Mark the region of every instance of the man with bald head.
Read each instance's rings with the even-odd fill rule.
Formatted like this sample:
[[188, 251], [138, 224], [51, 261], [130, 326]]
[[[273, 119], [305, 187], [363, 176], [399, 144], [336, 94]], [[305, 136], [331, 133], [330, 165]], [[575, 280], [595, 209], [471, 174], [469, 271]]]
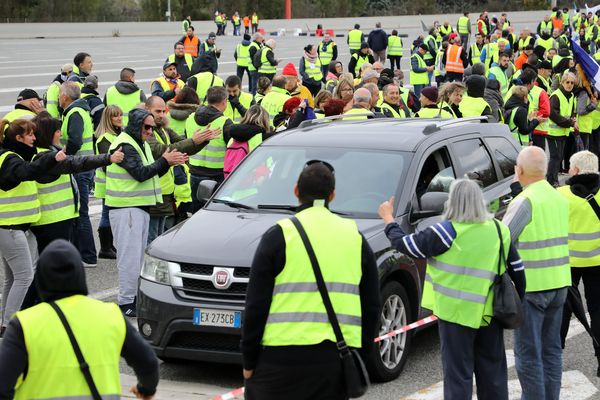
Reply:
[[375, 116], [371, 110], [371, 103], [372, 97], [371, 93], [368, 89], [364, 88], [359, 88], [354, 92], [353, 99], [353, 107], [343, 114], [349, 116], [344, 118], [344, 120], [360, 120], [372, 118]]
[[[196, 131], [191, 138], [182, 137], [168, 127], [169, 120], [167, 116], [166, 105], [163, 99], [158, 96], [150, 96], [145, 103], [145, 109], [153, 115], [156, 126], [153, 130], [153, 134], [146, 140], [152, 151], [153, 156], [157, 159], [167, 150], [177, 150], [190, 156], [199, 152], [208, 142], [220, 134], [220, 130], [205, 129]], [[148, 240], [148, 244], [164, 232], [167, 218], [175, 215], [174, 211], [176, 202], [175, 193], [189, 193], [187, 202], [185, 198], [179, 199], [182, 204], [189, 203], [191, 213], [191, 192], [189, 180], [183, 166], [174, 166], [169, 169], [167, 173], [159, 177], [163, 198], [163, 202], [149, 208], [150, 220]]]
[[569, 231], [568, 219], [569, 209], [567, 200], [545, 180], [547, 161], [545, 151], [535, 145], [522, 150], [517, 159], [515, 174], [518, 181], [523, 187], [523, 191], [511, 202], [503, 219], [511, 232], [511, 238], [516, 245], [525, 267], [526, 283], [526, 293], [523, 299], [524, 320], [522, 326], [515, 330], [515, 347], [516, 367], [522, 390], [522, 399], [559, 399], [562, 369], [562, 352], [560, 331], [563, 307], [571, 280], [568, 243]]

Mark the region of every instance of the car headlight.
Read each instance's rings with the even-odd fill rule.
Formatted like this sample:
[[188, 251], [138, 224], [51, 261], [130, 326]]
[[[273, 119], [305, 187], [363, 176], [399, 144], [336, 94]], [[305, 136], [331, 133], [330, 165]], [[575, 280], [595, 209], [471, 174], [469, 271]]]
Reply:
[[153, 257], [146, 254], [145, 256], [144, 263], [141, 274], [143, 278], [159, 283], [168, 285], [170, 284], [169, 271], [169, 262], [164, 260]]

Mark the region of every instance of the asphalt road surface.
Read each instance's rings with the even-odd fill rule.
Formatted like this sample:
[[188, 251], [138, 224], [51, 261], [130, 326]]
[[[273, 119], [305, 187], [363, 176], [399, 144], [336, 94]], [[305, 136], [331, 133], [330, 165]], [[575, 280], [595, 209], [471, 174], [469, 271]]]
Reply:
[[[36, 89], [41, 96], [64, 63], [71, 61], [76, 52], [85, 51], [93, 55], [94, 73], [99, 76], [101, 93], [117, 81], [120, 69], [126, 66], [137, 70], [136, 79], [141, 88], [149, 93], [150, 82], [160, 74], [163, 61], [172, 51], [173, 44], [179, 37], [179, 27], [174, 25], [173, 35], [169, 36], [39, 39], [18, 40], [0, 39], [0, 109], [0, 115], [10, 110], [19, 91], [26, 87]], [[365, 399], [381, 400], [414, 399], [442, 399], [441, 384], [442, 376], [437, 328], [430, 328], [422, 331], [416, 337], [404, 371], [395, 381], [384, 384], [374, 384]], [[178, 363], [161, 363], [161, 380], [157, 399], [209, 399], [215, 395], [229, 391], [242, 385], [241, 367], [237, 366], [182, 361]], [[565, 350], [563, 367], [564, 374], [562, 399], [600, 399], [600, 380], [596, 376], [597, 361], [593, 353], [591, 341], [575, 321]], [[86, 270], [89, 290], [94, 297], [107, 301], [115, 301], [117, 282], [116, 264], [112, 261], [101, 260], [96, 268]], [[290, 35], [277, 38], [276, 58], [281, 60], [280, 67], [291, 61], [297, 66], [302, 54], [302, 48], [309, 43], [318, 43], [315, 37], [295, 37]], [[234, 48], [241, 38], [228, 36], [217, 38], [217, 46], [223, 49], [218, 72], [222, 78], [235, 73]], [[404, 40], [405, 52], [402, 62], [403, 70], [408, 67], [408, 48], [413, 39], [422, 31], [414, 24], [402, 31], [410, 36]], [[514, 368], [510, 367], [509, 372], [511, 399], [519, 398], [519, 387]], [[122, 368], [124, 391], [134, 382], [133, 371], [123, 363]], [[338, 38], [340, 59], [346, 66], [350, 56], [344, 38]], [[98, 200], [93, 200], [91, 210], [94, 229], [98, 223], [100, 208]], [[512, 332], [506, 332], [506, 349], [512, 349]], [[535, 27], [532, 21], [515, 22], [517, 30], [527, 25]], [[509, 367], [514, 363], [509, 350]], [[0, 280], [5, 272], [0, 270]], [[438, 16], [439, 21], [445, 16]], [[514, 20], [519, 19], [516, 13]]]

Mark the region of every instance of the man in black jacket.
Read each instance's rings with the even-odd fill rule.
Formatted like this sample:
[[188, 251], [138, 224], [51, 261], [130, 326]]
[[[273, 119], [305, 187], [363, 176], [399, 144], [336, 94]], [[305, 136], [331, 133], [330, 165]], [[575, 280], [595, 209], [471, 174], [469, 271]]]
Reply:
[[[246, 396], [248, 400], [297, 399], [346, 399], [340, 360], [334, 336], [324, 309], [312, 267], [301, 239], [291, 221], [283, 220], [269, 229], [262, 237], [253, 259], [242, 327], [243, 374], [246, 381]], [[344, 338], [350, 346], [360, 348], [364, 356], [373, 350], [380, 309], [379, 283], [376, 264], [372, 249], [351, 220], [345, 220], [331, 213], [327, 207], [335, 197], [335, 179], [332, 165], [314, 159], [304, 166], [293, 192], [300, 202], [296, 216], [304, 228], [315, 252], [326, 286], [330, 288], [344, 286], [330, 294], [334, 310], [344, 301], [344, 313], [337, 313]], [[299, 303], [304, 304], [301, 311], [294, 307]], [[302, 278], [302, 282], [294, 282], [294, 276]], [[344, 284], [338, 281], [345, 275]]]
[[[44, 302], [28, 310], [19, 312], [10, 321], [0, 348], [0, 399], [11, 399], [21, 391], [27, 390], [30, 396], [33, 391], [41, 397], [68, 397], [69, 393], [57, 393], [57, 388], [84, 382], [76, 358], [64, 356], [74, 352], [57, 314], [49, 307], [48, 302], [56, 302], [65, 315], [80, 348], [92, 371], [106, 366], [100, 364], [99, 351], [89, 347], [106, 348], [106, 353], [110, 353], [110, 349], [115, 349], [135, 371], [139, 383], [130, 389], [138, 398], [151, 399], [156, 391], [159, 378], [158, 360], [149, 346], [132, 325], [126, 321], [116, 324], [120, 317], [115, 305], [102, 303], [87, 297], [88, 291], [81, 257], [73, 245], [61, 239], [50, 244], [40, 255], [35, 278], [40, 296]], [[51, 387], [37, 387], [41, 368], [62, 363], [63, 377], [67, 379], [75, 374], [81, 374], [78, 382], [49, 382]], [[46, 337], [44, 344], [55, 347], [50, 358], [39, 358], [42, 344], [25, 342], [25, 331], [29, 337]], [[98, 318], [94, 315], [87, 318], [86, 324], [81, 323], [80, 318], [73, 317], [101, 309], [111, 318]], [[120, 380], [118, 372], [94, 383], [100, 389], [103, 383]], [[91, 342], [86, 336], [89, 331], [97, 341]], [[37, 309], [47, 308], [46, 315], [40, 314]], [[118, 361], [111, 370], [118, 371]], [[17, 388], [17, 383], [22, 375], [23, 381]], [[104, 354], [104, 360], [115, 354]], [[50, 391], [48, 396], [44, 396], [45, 389]], [[46, 327], [53, 330], [45, 332]]]
[[386, 58], [386, 51], [387, 47], [388, 37], [387, 33], [381, 29], [381, 23], [377, 22], [374, 30], [369, 33], [367, 40], [369, 47], [373, 53], [374, 61], [379, 61], [385, 64]]
[[85, 79], [83, 88], [81, 90], [81, 97], [85, 99], [90, 109], [90, 115], [93, 121], [94, 129], [98, 129], [97, 128], [100, 122], [103, 111], [105, 106], [97, 91], [98, 87], [98, 80], [97, 76], [93, 75], [88, 75]]

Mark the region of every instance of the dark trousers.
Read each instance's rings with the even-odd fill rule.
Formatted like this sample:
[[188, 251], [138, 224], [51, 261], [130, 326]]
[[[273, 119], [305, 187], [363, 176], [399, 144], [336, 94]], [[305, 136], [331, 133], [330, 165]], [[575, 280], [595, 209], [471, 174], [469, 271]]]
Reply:
[[245, 71], [247, 75], [248, 73], [249, 85], [250, 83], [250, 77], [248, 69], [248, 67], [240, 66], [238, 64], [236, 71], [236, 75], [241, 79], [239, 80], [243, 80], [244, 73]]
[[307, 88], [308, 88], [311, 93], [313, 97], [317, 95], [317, 93], [321, 90], [322, 84], [321, 80], [317, 82], [313, 80], [312, 80], [304, 82], [303, 80], [303, 85]]
[[[73, 243], [75, 238], [76, 219], [68, 219], [70, 220], [61, 221], [45, 225], [37, 226], [31, 226], [30, 229], [36, 238], [39, 254], [53, 241], [59, 239], [63, 239]], [[35, 276], [27, 292], [22, 304], [21, 309], [25, 309], [34, 306], [40, 302], [39, 296], [36, 287]]]
[[390, 67], [392, 70], [393, 71], [395, 69], [400, 69], [401, 61], [402, 56], [388, 56], [388, 57], [390, 60]]
[[593, 130], [590, 139], [589, 150], [598, 156], [600, 156], [600, 127], [597, 129]]
[[467, 35], [459, 35], [461, 40], [462, 45], [464, 49], [469, 49], [469, 34], [465, 34]]
[[549, 183], [553, 185], [558, 184], [558, 174], [560, 170], [562, 161], [563, 160], [566, 137], [562, 136], [552, 136], [548, 135], [546, 138], [550, 155], [550, 159], [548, 164], [547, 179]]
[[546, 135], [539, 135], [533, 134], [532, 137], [532, 141], [533, 145], [541, 148], [545, 150], [546, 146]]
[[502, 328], [494, 322], [489, 326], [475, 329], [440, 320], [438, 322], [444, 378], [444, 400], [466, 400], [472, 398], [473, 381], [473, 373], [475, 374], [477, 390], [477, 396], [479, 400], [508, 400], [507, 373], [507, 368]]
[[79, 217], [77, 221], [76, 245], [81, 255], [83, 261], [90, 264], [97, 264], [97, 257], [92, 227], [88, 213], [89, 211], [89, 193], [94, 177], [94, 171], [88, 171], [74, 174], [74, 177], [77, 183], [79, 192]]
[[447, 72], [446, 75], [446, 82], [462, 82], [463, 78], [463, 74], [461, 73], [451, 72]]
[[563, 156], [562, 171], [564, 172], [568, 172], [570, 165], [570, 158], [573, 154], [577, 152], [576, 146], [575, 135], [571, 132], [568, 137], [566, 137]]
[[255, 69], [254, 71], [248, 71], [249, 81], [249, 92], [254, 96], [256, 93], [258, 77], [258, 73]]
[[590, 150], [590, 140], [591, 134], [589, 133], [580, 133], [580, 136], [582, 140], [584, 147], [585, 150]]
[[252, 24], [252, 34], [256, 33], [258, 29], [258, 24]]
[[259, 73], [258, 72], [257, 79], [258, 82], [258, 78], [259, 78], [263, 76], [269, 78], [270, 81], [272, 81], [275, 75], [273, 72], [273, 74], [269, 74]]
[[325, 360], [321, 363], [307, 364], [272, 364], [259, 361], [252, 377], [245, 381], [245, 400], [252, 400], [343, 400], [348, 399], [344, 392], [343, 378], [340, 359], [336, 357], [329, 362]]
[[[592, 331], [597, 340], [600, 340], [600, 291], [597, 289], [600, 288], [600, 266], [586, 267], [571, 268], [571, 273], [572, 281], [574, 286], [579, 286], [580, 281], [583, 280], [587, 309], [590, 315]], [[563, 309], [563, 316], [561, 330], [562, 347], [565, 348], [565, 342], [569, 327], [572, 311], [567, 301]], [[600, 348], [594, 344], [595, 356], [600, 357]]]

